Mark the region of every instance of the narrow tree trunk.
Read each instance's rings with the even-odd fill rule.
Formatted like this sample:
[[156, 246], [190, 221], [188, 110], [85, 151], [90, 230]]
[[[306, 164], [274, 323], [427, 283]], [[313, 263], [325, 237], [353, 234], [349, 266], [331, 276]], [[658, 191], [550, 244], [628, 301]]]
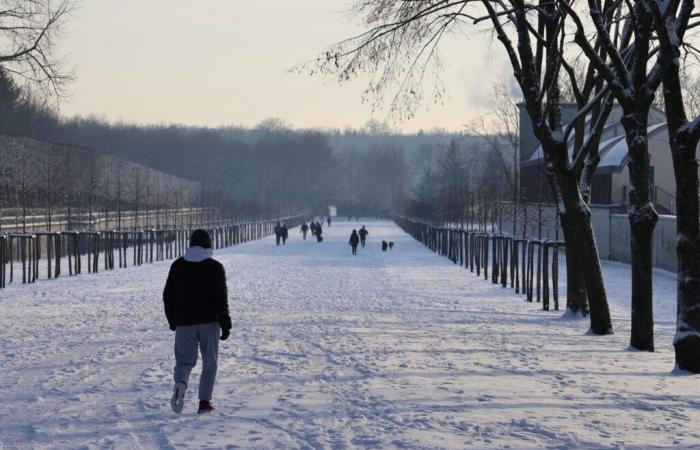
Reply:
[[577, 255], [579, 262], [583, 268], [583, 274], [590, 311], [591, 329], [595, 334], [613, 334], [613, 329], [602, 273], [599, 256], [590, 216], [590, 211], [585, 203], [581, 199], [578, 208], [573, 212], [572, 217], [577, 235], [576, 240], [578, 244]]
[[629, 151], [629, 165], [630, 183], [628, 219], [630, 224], [631, 246], [632, 282], [631, 346], [639, 350], [654, 351], [652, 283], [652, 268], [653, 232], [659, 216], [650, 200], [649, 177], [650, 158], [648, 151], [646, 110], [644, 114], [626, 116], [621, 120], [626, 132], [626, 139]]
[[[580, 268], [580, 272], [572, 274], [576, 280], [583, 278], [583, 289], [577, 281], [574, 302], [584, 302], [583, 296], [587, 297], [590, 313], [591, 332], [601, 335], [613, 333], [613, 329], [596, 242], [591, 221], [590, 210], [579, 193], [576, 174], [571, 170], [563, 174], [559, 174], [557, 178], [564, 208], [560, 213], [567, 251], [570, 247], [575, 247], [574, 256], [576, 260], [572, 268], [567, 267], [568, 275]], [[567, 254], [567, 266], [569, 266], [569, 258]]]

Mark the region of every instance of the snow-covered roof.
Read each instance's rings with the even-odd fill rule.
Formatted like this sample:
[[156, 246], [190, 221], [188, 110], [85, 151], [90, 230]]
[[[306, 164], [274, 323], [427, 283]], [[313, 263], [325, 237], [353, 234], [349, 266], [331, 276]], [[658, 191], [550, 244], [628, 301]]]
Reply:
[[[624, 164], [628, 151], [626, 140], [624, 135], [618, 135], [601, 142], [599, 145], [599, 151], [601, 155], [601, 160], [598, 167], [618, 167]], [[661, 122], [648, 127], [647, 134], [650, 136], [667, 128], [667, 122]], [[528, 161], [535, 161], [543, 159], [543, 151], [542, 146], [539, 146]], [[569, 137], [569, 157], [573, 151], [573, 137]], [[609, 124], [604, 128], [607, 129], [617, 124]], [[588, 138], [588, 133], [585, 137]]]
[[[535, 161], [543, 158], [543, 150], [541, 144], [533, 154], [528, 161]], [[573, 149], [575, 137], [575, 133], [571, 133], [568, 138], [568, 145], [569, 157], [572, 157], [573, 153]], [[603, 130], [603, 134], [608, 130], [618, 125], [615, 123], [609, 123], [605, 125]], [[588, 128], [591, 118], [590, 114], [586, 118], [586, 128]], [[584, 140], [587, 139], [590, 134], [588, 131], [584, 136]]]
[[[606, 150], [601, 142], [600, 149], [602, 155], [599, 167], [611, 166], [612, 167], [619, 167], [625, 163], [628, 152], [628, 148], [626, 140], [622, 135], [615, 143]], [[666, 129], [666, 122], [654, 125], [648, 128], [647, 133], [650, 136], [661, 130]]]

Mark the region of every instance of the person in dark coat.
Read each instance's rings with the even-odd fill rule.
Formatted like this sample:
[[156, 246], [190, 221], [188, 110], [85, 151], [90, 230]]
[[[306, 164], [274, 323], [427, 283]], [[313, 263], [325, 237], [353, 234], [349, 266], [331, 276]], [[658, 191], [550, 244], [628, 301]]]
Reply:
[[163, 293], [163, 298], [165, 313], [170, 329], [175, 332], [175, 360], [174, 377], [175, 385], [171, 403], [172, 410], [179, 414], [184, 407], [184, 397], [190, 374], [196, 363], [198, 354], [198, 346], [202, 357], [202, 369], [199, 386], [199, 413], [209, 412], [214, 409], [211, 402], [217, 370], [218, 350], [219, 340], [225, 340], [229, 337], [232, 326], [228, 304], [228, 294], [225, 271], [223, 265], [212, 258], [211, 238], [205, 230], [198, 229], [193, 232], [190, 239], [190, 245], [184, 256], [172, 262]]
[[331, 225], [332, 220], [330, 216], [327, 219], [328, 226], [330, 227]]
[[286, 223], [282, 225], [281, 230], [282, 241], [283, 245], [286, 245], [286, 241], [288, 238], [289, 233], [288, 232], [288, 228]]
[[274, 230], [274, 231], [276, 238], [276, 245], [279, 246], [282, 235], [282, 227], [280, 223], [278, 222], [275, 227]]
[[316, 225], [314, 221], [312, 220], [310, 223], [309, 227], [311, 231], [312, 235], [312, 236], [316, 236]]
[[322, 232], [322, 227], [320, 223], [316, 222], [315, 227], [316, 232], [317, 242], [321, 242], [323, 241]]
[[385, 241], [382, 241], [382, 251], [387, 251], [388, 245], [389, 244]]
[[365, 247], [366, 239], [367, 235], [369, 234], [364, 225], [361, 228], [358, 233], [359, 234], [360, 240], [362, 247]]
[[303, 224], [302, 225], [300, 231], [303, 235], [303, 239], [306, 240], [307, 235], [309, 228], [307, 224], [305, 223]]
[[349, 244], [352, 248], [352, 254], [353, 256], [357, 254], [357, 248], [359, 244], [360, 240], [360, 238], [356, 230], [354, 228], [349, 239]]

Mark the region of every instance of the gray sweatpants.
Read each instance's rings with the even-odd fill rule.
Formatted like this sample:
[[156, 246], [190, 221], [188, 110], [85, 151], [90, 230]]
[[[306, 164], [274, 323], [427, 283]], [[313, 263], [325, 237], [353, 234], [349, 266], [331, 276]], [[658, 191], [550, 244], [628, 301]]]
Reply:
[[183, 382], [188, 385], [189, 376], [197, 361], [198, 347], [202, 355], [202, 370], [199, 387], [199, 400], [206, 401], [211, 401], [217, 370], [218, 350], [220, 328], [218, 321], [209, 323], [176, 327], [175, 342], [175, 354], [176, 364], [174, 370], [174, 383]]

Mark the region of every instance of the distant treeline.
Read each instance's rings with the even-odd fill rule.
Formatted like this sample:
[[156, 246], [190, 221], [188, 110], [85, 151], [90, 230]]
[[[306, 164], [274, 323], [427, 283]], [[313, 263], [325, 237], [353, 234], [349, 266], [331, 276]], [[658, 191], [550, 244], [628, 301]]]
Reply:
[[[93, 118], [62, 119], [53, 111], [16, 86], [8, 76], [0, 73], [0, 133], [73, 144], [90, 148], [180, 177], [202, 183], [203, 206], [211, 205], [275, 215], [281, 215], [310, 209], [322, 214], [329, 204], [335, 204], [343, 215], [380, 215], [392, 211], [431, 207], [431, 199], [445, 188], [454, 196], [468, 189], [469, 182], [475, 189], [488, 171], [490, 153], [473, 136], [438, 131], [405, 135], [396, 134], [374, 122], [360, 130], [294, 130], [273, 119], [265, 121], [255, 128], [228, 127], [210, 128], [112, 123]], [[459, 153], [459, 167], [451, 167], [447, 174], [445, 157], [455, 159], [455, 152]], [[460, 187], [445, 186], [459, 181]]]

